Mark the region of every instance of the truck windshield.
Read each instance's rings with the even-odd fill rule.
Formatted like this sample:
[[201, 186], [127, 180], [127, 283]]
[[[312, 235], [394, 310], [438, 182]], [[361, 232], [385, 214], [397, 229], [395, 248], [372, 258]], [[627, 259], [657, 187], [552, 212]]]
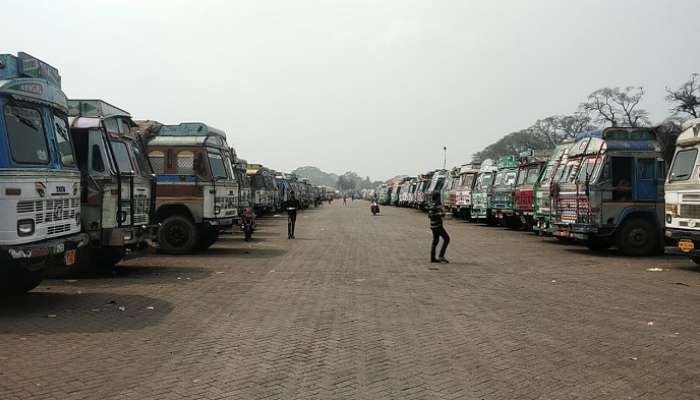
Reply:
[[4, 114], [7, 133], [13, 160], [18, 163], [29, 164], [48, 164], [49, 160], [49, 155], [44, 127], [40, 113], [37, 109], [9, 105], [5, 107]]
[[516, 171], [510, 171], [506, 173], [505, 178], [505, 185], [507, 186], [511, 186], [515, 183], [516, 177]]
[[216, 154], [212, 153], [208, 153], [209, 162], [211, 169], [213, 178], [227, 178], [228, 176], [226, 172], [226, 167], [223, 159], [221, 155]]
[[553, 167], [553, 165], [549, 164], [546, 168], [542, 175], [542, 180], [541, 178], [540, 184], [543, 185], [549, 184]]
[[66, 120], [62, 117], [57, 115], [53, 116], [56, 133], [56, 137], [61, 160], [63, 166], [73, 167], [76, 165], [70, 138], [68, 131]]
[[698, 151], [695, 147], [691, 149], [681, 150], [677, 152], [674, 158], [670, 176], [670, 181], [683, 180], [688, 180], [692, 173], [697, 156]]
[[133, 146], [132, 146], [134, 157], [138, 165], [141, 175], [145, 177], [149, 176], [150, 170], [145, 154], [141, 149], [137, 143], [133, 143]]
[[131, 160], [128, 153], [128, 149], [125, 143], [116, 141], [112, 141], [110, 146], [114, 149], [114, 154], [120, 173], [132, 173], [134, 170]]
[[492, 186], [493, 173], [488, 172], [490, 173], [484, 173], [482, 176], [481, 182], [481, 186], [483, 189], [487, 189]]
[[474, 180], [474, 174], [469, 174], [465, 175], [462, 181], [461, 187], [468, 188], [468, 189], [472, 187], [472, 184]]
[[528, 169], [528, 173], [526, 181], [527, 184], [533, 185], [536, 183], [539, 176], [540, 167], [538, 166], [534, 166], [536, 167], [531, 167]]
[[500, 173], [497, 173], [494, 183], [494, 186], [499, 186], [503, 184], [504, 180], [504, 173], [502, 172], [498, 172]]
[[582, 182], [591, 181], [594, 179], [594, 175], [597, 164], [597, 158], [588, 158], [584, 160], [580, 170], [577, 178], [577, 182]]
[[521, 184], [525, 183], [526, 178], [528, 173], [528, 170], [526, 169], [520, 169], [518, 174], [517, 181], [517, 185], [521, 185]]

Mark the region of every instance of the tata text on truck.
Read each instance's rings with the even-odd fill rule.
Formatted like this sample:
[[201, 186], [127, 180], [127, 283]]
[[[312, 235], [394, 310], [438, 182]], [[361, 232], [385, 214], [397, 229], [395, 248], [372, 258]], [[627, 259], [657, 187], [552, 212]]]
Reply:
[[534, 204], [535, 188], [547, 164], [547, 157], [539, 152], [530, 151], [520, 154], [518, 172], [514, 193], [514, 208], [516, 217], [520, 219], [520, 224], [528, 231], [532, 231], [535, 225], [534, 212]]
[[511, 228], [516, 228], [519, 224], [519, 219], [516, 217], [514, 207], [514, 191], [518, 170], [514, 157], [509, 156], [498, 159], [497, 166], [497, 171], [493, 186], [493, 210], [496, 220], [502, 225]]
[[230, 149], [224, 132], [199, 122], [174, 125], [161, 125], [142, 133], [145, 137], [152, 167], [157, 176], [156, 195], [156, 219], [161, 224], [158, 235], [158, 243], [161, 252], [172, 254], [182, 254], [189, 253], [196, 249], [206, 249], [216, 241], [221, 230], [229, 228], [238, 214], [238, 188], [232, 166]]
[[89, 235], [90, 245], [80, 252], [78, 265], [84, 270], [94, 268], [111, 268], [124, 257], [127, 250], [131, 251], [148, 247], [148, 241], [154, 238], [156, 227], [153, 214], [155, 181], [140, 137], [130, 131], [135, 125], [129, 113], [101, 100], [69, 100], [69, 121], [71, 136], [75, 149], [77, 164], [81, 172], [82, 229]]
[[87, 236], [80, 232], [80, 173], [77, 168], [69, 135], [67, 116], [68, 107], [66, 97], [61, 88], [59, 70], [25, 53], [16, 55], [0, 54], [0, 292], [22, 293], [30, 290], [40, 284], [45, 266], [53, 262], [74, 265], [77, 259], [77, 250], [87, 244]]
[[472, 192], [475, 180], [480, 168], [480, 162], [473, 162], [460, 166], [457, 182], [455, 184], [455, 202], [457, 215], [467, 220], [472, 219]]
[[495, 219], [492, 207], [493, 184], [497, 169], [494, 161], [486, 158], [480, 166], [478, 174], [476, 175], [474, 185], [472, 191], [472, 210], [471, 215], [474, 220], [478, 222], [484, 222], [490, 224], [495, 224]]
[[557, 229], [555, 235], [583, 240], [593, 249], [603, 249], [615, 244], [625, 255], [649, 255], [661, 249], [664, 212], [664, 163], [655, 130], [651, 128], [632, 128], [612, 127], [576, 135], [576, 141], [569, 151], [566, 169], [555, 190], [557, 196], [555, 222]]
[[555, 199], [551, 194], [552, 182], [558, 182], [565, 168], [567, 161], [567, 152], [572, 143], [567, 142], [558, 145], [545, 165], [544, 170], [540, 179], [535, 186], [534, 192], [533, 211], [533, 216], [535, 224], [533, 230], [540, 235], [548, 235], [553, 233], [551, 221], [553, 205]]
[[700, 264], [700, 164], [698, 160], [698, 149], [700, 149], [700, 118], [690, 120], [683, 124], [683, 130], [677, 140], [677, 146], [665, 186], [665, 233], [668, 243], [666, 250], [667, 254], [684, 255], [691, 258], [696, 264]]

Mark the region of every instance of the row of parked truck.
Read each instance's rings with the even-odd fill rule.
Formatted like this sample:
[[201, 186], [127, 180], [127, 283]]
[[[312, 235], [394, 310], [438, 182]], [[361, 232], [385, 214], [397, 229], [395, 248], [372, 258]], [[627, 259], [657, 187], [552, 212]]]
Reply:
[[68, 99], [61, 88], [61, 79], [57, 69], [27, 53], [0, 54], [0, 292], [23, 293], [39, 285], [47, 267], [62, 271], [112, 268], [128, 254], [154, 246], [163, 253], [180, 254], [206, 249], [214, 243], [223, 231], [241, 229], [249, 239], [255, 225], [255, 215], [280, 209], [291, 191], [295, 191], [303, 207], [318, 204], [322, 196], [321, 189], [291, 174], [282, 173], [241, 159], [223, 131], [199, 122], [188, 122], [171, 125], [150, 121], [135, 121], [128, 112], [101, 100]]
[[566, 240], [582, 241], [595, 251], [615, 246], [624, 254], [638, 256], [655, 254], [665, 249], [666, 253], [685, 255], [700, 264], [700, 163], [697, 156], [700, 145], [700, 118], [686, 121], [677, 142], [675, 153], [668, 172], [655, 128], [612, 127], [578, 134], [573, 140], [563, 143], [547, 153], [525, 152], [520, 155], [469, 163], [450, 170], [437, 170], [413, 177], [404, 177], [379, 187], [373, 195], [383, 204], [406, 207], [425, 208], [435, 192], [439, 192], [442, 206], [445, 210], [467, 220], [529, 231]]

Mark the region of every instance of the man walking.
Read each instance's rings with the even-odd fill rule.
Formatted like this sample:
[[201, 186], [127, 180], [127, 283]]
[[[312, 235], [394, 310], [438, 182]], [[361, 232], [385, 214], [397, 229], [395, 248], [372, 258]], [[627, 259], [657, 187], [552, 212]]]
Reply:
[[295, 239], [295, 226], [297, 215], [297, 211], [301, 206], [300, 202], [295, 196], [295, 192], [291, 191], [288, 199], [285, 203], [285, 207], [288, 214], [288, 239]]
[[[446, 250], [450, 240], [450, 238], [443, 226], [443, 221], [444, 213], [440, 206], [440, 192], [435, 192], [432, 196], [432, 201], [428, 207], [428, 215], [433, 238], [431, 249], [431, 262], [434, 263], [450, 263], [445, 257]], [[440, 252], [439, 258], [435, 258], [436, 250], [440, 238], [444, 240]]]

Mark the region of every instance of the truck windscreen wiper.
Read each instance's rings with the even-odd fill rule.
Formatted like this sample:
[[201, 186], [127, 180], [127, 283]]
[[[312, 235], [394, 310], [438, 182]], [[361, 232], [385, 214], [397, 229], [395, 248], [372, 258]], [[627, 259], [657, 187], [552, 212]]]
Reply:
[[31, 120], [24, 117], [20, 115], [16, 114], [10, 114], [14, 117], [17, 118], [20, 122], [26, 126], [31, 128], [35, 130], [38, 130], [38, 128]]

